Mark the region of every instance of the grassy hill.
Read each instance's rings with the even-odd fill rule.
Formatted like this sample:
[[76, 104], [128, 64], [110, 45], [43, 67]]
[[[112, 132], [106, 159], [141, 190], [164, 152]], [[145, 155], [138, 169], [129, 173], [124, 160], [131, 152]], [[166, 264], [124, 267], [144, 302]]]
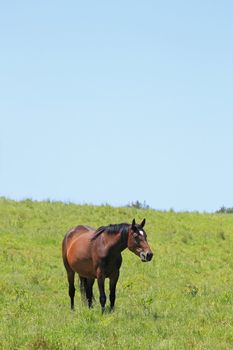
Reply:
[[[95, 206], [58, 203], [25, 201], [17, 202], [0, 198], [0, 348], [5, 350], [10, 349], [139, 349], [232, 349], [233, 339], [233, 280], [232, 276], [233, 262], [233, 216], [229, 214], [209, 214], [162, 212], [132, 208], [113, 208], [109, 206]], [[112, 223], [130, 222], [135, 217], [138, 222], [146, 216], [147, 222], [145, 227], [154, 255], [152, 262], [145, 264], [141, 263], [140, 259], [127, 250], [123, 252], [123, 263], [117, 289], [116, 309], [114, 313], [101, 314], [96, 283], [94, 290], [96, 301], [92, 311], [81, 303], [78, 289], [75, 300], [76, 312], [70, 312], [66, 276], [61, 257], [61, 242], [65, 233], [72, 227], [81, 223], [96, 227]]]

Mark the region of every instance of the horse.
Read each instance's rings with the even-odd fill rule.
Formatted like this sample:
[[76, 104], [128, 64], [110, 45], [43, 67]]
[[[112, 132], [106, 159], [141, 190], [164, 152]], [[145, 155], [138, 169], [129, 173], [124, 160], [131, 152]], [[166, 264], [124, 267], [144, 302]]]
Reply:
[[93, 295], [93, 286], [95, 279], [97, 279], [99, 291], [99, 299], [102, 311], [104, 314], [106, 301], [105, 286], [105, 278], [109, 278], [110, 282], [110, 311], [114, 310], [116, 294], [116, 286], [118, 281], [120, 269], [122, 262], [122, 257], [121, 252], [127, 248], [135, 254], [140, 257], [142, 262], [146, 262], [151, 261], [153, 254], [147, 241], [147, 235], [143, 228], [146, 221], [144, 218], [140, 225], [136, 223], [134, 218], [131, 225], [127, 223], [115, 224], [111, 224], [107, 226], [102, 226], [97, 229], [83, 225], [79, 225], [68, 232], [65, 236], [62, 243], [62, 252], [63, 262], [67, 273], [71, 310], [74, 310], [74, 306], [75, 286], [74, 287], [75, 272], [78, 273], [80, 281], [80, 291], [82, 296], [87, 302], [90, 309], [92, 307]]

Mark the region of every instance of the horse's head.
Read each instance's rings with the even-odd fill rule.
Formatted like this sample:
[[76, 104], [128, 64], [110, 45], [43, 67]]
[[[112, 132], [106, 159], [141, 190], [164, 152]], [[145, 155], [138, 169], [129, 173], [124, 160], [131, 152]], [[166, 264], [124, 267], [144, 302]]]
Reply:
[[151, 250], [147, 241], [147, 237], [146, 233], [143, 228], [145, 224], [145, 219], [140, 223], [142, 224], [136, 224], [135, 219], [133, 219], [132, 223], [129, 229], [128, 239], [128, 243], [127, 245], [129, 249], [130, 250], [140, 257], [143, 262], [146, 262], [151, 260], [153, 256], [153, 254]]

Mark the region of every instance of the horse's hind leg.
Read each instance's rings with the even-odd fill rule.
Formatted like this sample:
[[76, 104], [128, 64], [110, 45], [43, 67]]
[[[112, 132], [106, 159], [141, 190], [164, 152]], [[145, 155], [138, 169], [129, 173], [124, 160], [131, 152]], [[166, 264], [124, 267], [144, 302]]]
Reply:
[[93, 307], [92, 306], [93, 294], [93, 289], [94, 279], [87, 279], [86, 282], [86, 296], [89, 308]]
[[67, 272], [67, 277], [69, 285], [69, 293], [71, 304], [71, 308], [73, 311], [74, 307], [74, 298], [75, 294], [74, 279], [75, 273], [71, 268], [68, 262], [67, 257], [67, 252], [66, 239], [66, 235], [62, 243], [62, 253], [63, 261], [65, 268]]
[[67, 275], [69, 286], [69, 293], [71, 305], [71, 309], [74, 310], [74, 300], [75, 292], [74, 279], [75, 273], [70, 267], [65, 269], [67, 269]]

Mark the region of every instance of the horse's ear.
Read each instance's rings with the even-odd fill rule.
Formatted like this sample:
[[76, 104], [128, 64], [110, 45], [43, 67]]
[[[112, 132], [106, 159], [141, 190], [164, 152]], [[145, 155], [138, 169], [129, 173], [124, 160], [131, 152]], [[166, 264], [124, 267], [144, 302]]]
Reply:
[[140, 226], [143, 227], [144, 227], [146, 220], [144, 217], [143, 221], [142, 221]]
[[135, 217], [132, 222], [132, 227], [135, 227], [136, 224], [135, 219]]

